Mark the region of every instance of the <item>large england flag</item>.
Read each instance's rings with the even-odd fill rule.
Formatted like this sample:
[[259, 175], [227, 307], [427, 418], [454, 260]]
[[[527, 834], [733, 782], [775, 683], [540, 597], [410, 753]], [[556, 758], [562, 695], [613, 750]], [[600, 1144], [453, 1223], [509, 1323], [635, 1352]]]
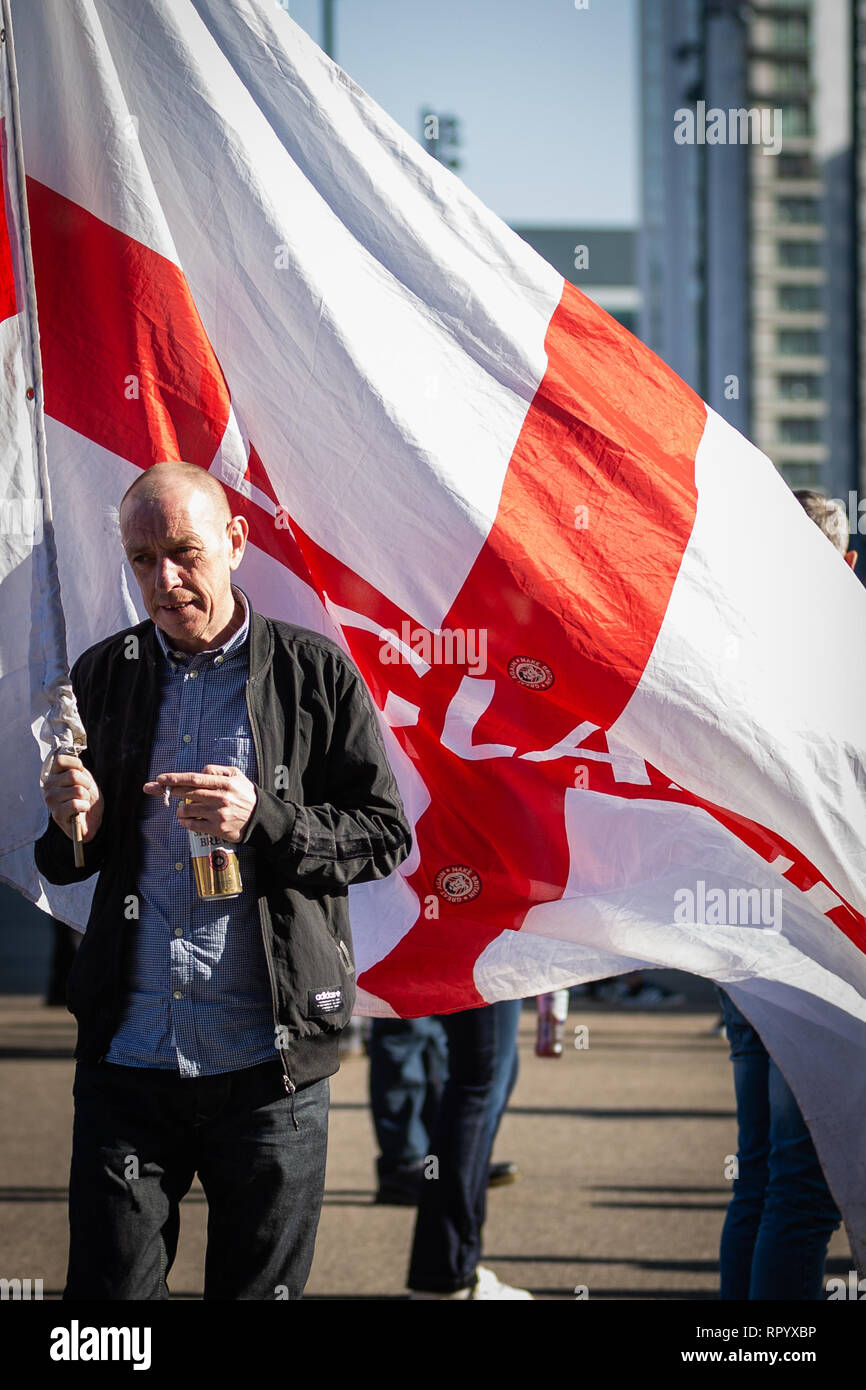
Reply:
[[[423, 1016], [648, 966], [680, 967], [722, 982], [757, 1026], [799, 1096], [860, 1260], [866, 1253], [866, 737], [864, 592], [838, 553], [802, 511], [769, 461], [699, 400], [661, 361], [552, 269], [390, 119], [270, 0], [11, 0], [44, 384], [46, 454], [68, 656], [144, 616], [116, 534], [116, 504], [140, 470], [164, 458], [186, 458], [221, 478], [253, 538], [238, 579], [258, 609], [336, 636], [361, 669], [378, 707], [414, 835], [413, 855], [391, 879], [350, 890], [363, 1009]], [[90, 889], [58, 890], [38, 880], [30, 846], [43, 827], [36, 742], [25, 728], [43, 674], [31, 651], [57, 604], [49, 583], [22, 593], [13, 566], [2, 583], [2, 704], [7, 791], [0, 874], [45, 906], [83, 925]]]

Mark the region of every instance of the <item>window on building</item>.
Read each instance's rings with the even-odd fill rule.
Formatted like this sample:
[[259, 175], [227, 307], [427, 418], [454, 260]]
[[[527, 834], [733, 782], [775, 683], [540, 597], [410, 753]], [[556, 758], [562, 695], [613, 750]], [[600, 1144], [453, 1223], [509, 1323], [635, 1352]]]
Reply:
[[802, 401], [820, 399], [822, 392], [822, 378], [815, 374], [783, 374], [778, 377], [777, 385], [778, 393], [781, 398], [794, 401]]
[[776, 215], [779, 222], [802, 224], [819, 222], [819, 209], [817, 200], [812, 198], [802, 198], [784, 197], [778, 199], [776, 205]]
[[812, 133], [808, 102], [790, 102], [782, 105], [782, 128], [783, 136], [792, 138], [808, 136]]
[[778, 263], [782, 266], [789, 268], [806, 268], [819, 266], [821, 262], [821, 247], [819, 241], [781, 241], [777, 243]]
[[780, 443], [799, 444], [820, 442], [821, 434], [821, 423], [820, 419], [809, 417], [778, 418], [777, 425], [777, 438]]
[[821, 466], [818, 462], [795, 462], [777, 458], [777, 465], [784, 478], [792, 489], [802, 488], [821, 489], [823, 482]]
[[776, 17], [773, 21], [773, 40], [776, 47], [782, 49], [790, 49], [805, 48], [808, 43], [808, 28], [806, 15]]
[[819, 356], [821, 351], [820, 336], [818, 330], [808, 329], [780, 329], [777, 333], [777, 352], [783, 356]]
[[776, 91], [781, 93], [804, 90], [808, 83], [808, 66], [806, 60], [788, 60], [775, 63], [775, 80], [774, 87]]
[[812, 157], [806, 153], [788, 153], [780, 152], [775, 158], [775, 170], [778, 179], [788, 179], [813, 178], [817, 177], [817, 171]]
[[799, 285], [778, 285], [777, 290], [777, 300], [779, 309], [794, 312], [813, 312], [821, 309], [821, 287], [817, 285]]

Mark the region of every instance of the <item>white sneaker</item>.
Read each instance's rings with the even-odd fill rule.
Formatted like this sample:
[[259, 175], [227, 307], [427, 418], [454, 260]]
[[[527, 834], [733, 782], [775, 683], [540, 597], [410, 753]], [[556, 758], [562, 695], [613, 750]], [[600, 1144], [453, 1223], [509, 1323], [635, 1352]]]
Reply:
[[529, 1291], [513, 1287], [501, 1282], [492, 1270], [479, 1265], [476, 1272], [476, 1284], [469, 1294], [470, 1298], [476, 1300], [533, 1300], [533, 1296]]
[[410, 1291], [408, 1296], [410, 1301], [449, 1300], [468, 1300], [474, 1295], [471, 1286], [457, 1291], [448, 1293], [444, 1293], [425, 1291]]
[[476, 1270], [476, 1281], [474, 1285], [451, 1293], [442, 1293], [423, 1291], [410, 1291], [409, 1300], [533, 1300], [533, 1295], [528, 1291], [515, 1288], [501, 1282], [492, 1270], [479, 1265]]

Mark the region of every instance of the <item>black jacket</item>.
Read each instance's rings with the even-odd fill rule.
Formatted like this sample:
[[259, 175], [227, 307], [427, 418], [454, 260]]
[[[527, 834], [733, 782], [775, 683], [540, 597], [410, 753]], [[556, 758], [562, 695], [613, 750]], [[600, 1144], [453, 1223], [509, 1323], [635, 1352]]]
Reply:
[[[258, 761], [257, 801], [242, 840], [256, 850], [258, 905], [274, 1003], [275, 1056], [281, 1055], [289, 1092], [338, 1070], [337, 1041], [353, 1010], [355, 973], [348, 909], [348, 884], [388, 876], [410, 851], [412, 840], [370, 697], [354, 665], [333, 641], [311, 631], [251, 613], [249, 677], [245, 693]], [[106, 808], [98, 834], [85, 847], [85, 868], [75, 870], [72, 842], [52, 820], [34, 848], [37, 867], [49, 882], [69, 884], [99, 873], [87, 927], [69, 977], [67, 1001], [78, 1022], [77, 1058], [101, 1060], [121, 1020], [127, 964], [137, 925], [136, 890], [140, 848], [138, 817], [159, 705], [162, 654], [150, 619], [89, 648], [73, 665], [71, 677], [89, 744], [82, 758], [103, 793]]]

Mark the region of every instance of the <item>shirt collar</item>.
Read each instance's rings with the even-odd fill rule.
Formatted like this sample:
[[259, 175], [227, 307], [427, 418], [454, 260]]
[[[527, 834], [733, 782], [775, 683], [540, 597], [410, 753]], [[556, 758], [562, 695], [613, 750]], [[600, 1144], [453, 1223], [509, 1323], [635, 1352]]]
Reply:
[[232, 593], [242, 601], [244, 612], [244, 618], [240, 627], [225, 644], [196, 654], [177, 651], [170, 648], [166, 636], [160, 628], [155, 625], [157, 639], [164, 654], [169, 661], [187, 663], [195, 656], [206, 657], [222, 662], [229, 654], [234, 654], [245, 642], [249, 634], [251, 608], [245, 594], [239, 587], [232, 585]]

